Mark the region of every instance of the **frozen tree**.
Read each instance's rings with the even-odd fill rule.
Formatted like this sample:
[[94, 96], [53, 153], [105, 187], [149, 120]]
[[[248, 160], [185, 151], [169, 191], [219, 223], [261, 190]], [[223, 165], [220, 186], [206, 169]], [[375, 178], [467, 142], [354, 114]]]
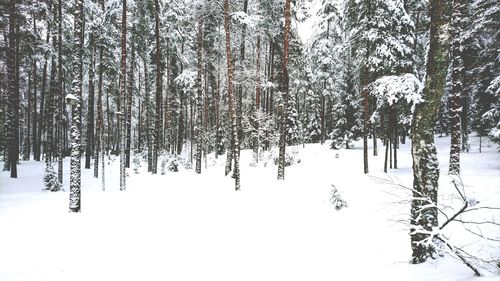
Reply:
[[321, 134], [320, 103], [320, 96], [315, 92], [309, 89], [307, 97], [307, 112], [306, 135], [306, 139], [312, 143], [316, 143], [320, 142]]

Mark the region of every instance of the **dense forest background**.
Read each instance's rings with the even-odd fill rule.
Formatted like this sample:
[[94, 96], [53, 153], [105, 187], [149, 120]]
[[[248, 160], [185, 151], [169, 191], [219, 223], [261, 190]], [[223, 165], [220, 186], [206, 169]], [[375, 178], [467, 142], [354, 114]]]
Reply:
[[[57, 189], [62, 180], [64, 158], [71, 155], [71, 210], [79, 211], [80, 157], [84, 157], [84, 169], [94, 169], [94, 177], [104, 176], [104, 155], [121, 155], [122, 180], [119, 187], [125, 191], [125, 171], [136, 158], [147, 160], [149, 172], [156, 174], [162, 164], [174, 172], [181, 163], [201, 174], [203, 158], [208, 154], [227, 155], [226, 176], [232, 172], [236, 189], [240, 189], [239, 154], [242, 149], [253, 149], [255, 162], [259, 162], [259, 152], [279, 146], [278, 179], [283, 179], [287, 160], [285, 146], [328, 142], [332, 149], [350, 149], [353, 141], [363, 139], [364, 161], [360, 161], [360, 171], [369, 172], [367, 140], [372, 141], [374, 155], [385, 149], [385, 169], [397, 168], [398, 146], [412, 136], [426, 139], [425, 129], [416, 120], [428, 118], [432, 135], [451, 135], [449, 174], [460, 174], [460, 153], [469, 151], [468, 136], [472, 133], [500, 143], [500, 68], [498, 51], [500, 8], [495, 0], [426, 1], [422, 0], [349, 0], [294, 1], [264, 0], [255, 1], [127, 0], [3, 0], [0, 10], [0, 146], [5, 164], [3, 168], [16, 178], [18, 160], [47, 161], [48, 189]], [[299, 36], [298, 29], [305, 21], [313, 22], [307, 42]], [[446, 78], [443, 91], [425, 83], [439, 78], [442, 73]], [[432, 63], [441, 55], [447, 58], [444, 73]], [[420, 152], [430, 161], [429, 170], [433, 170], [433, 149]], [[426, 98], [436, 90], [437, 104]], [[419, 175], [419, 166], [414, 165], [416, 178], [425, 179], [426, 175]], [[426, 258], [426, 254], [416, 254], [415, 263]], [[431, 176], [430, 185], [438, 187]]]

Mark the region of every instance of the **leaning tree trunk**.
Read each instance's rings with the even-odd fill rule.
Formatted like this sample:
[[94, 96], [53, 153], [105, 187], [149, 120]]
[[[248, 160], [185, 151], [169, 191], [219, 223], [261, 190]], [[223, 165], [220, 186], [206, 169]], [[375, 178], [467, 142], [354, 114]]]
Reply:
[[125, 89], [126, 81], [126, 46], [127, 20], [127, 0], [122, 0], [122, 23], [121, 46], [121, 53], [120, 76], [120, 95], [121, 101], [120, 106], [121, 118], [121, 122], [120, 145], [120, 190], [125, 192], [126, 188], [126, 182], [125, 167], [126, 161], [125, 157], [126, 135], [126, 123], [125, 125], [126, 117], [126, 87]]
[[283, 109], [281, 113], [280, 135], [279, 142], [278, 174], [277, 177], [278, 180], [284, 180], [285, 176], [285, 159], [287, 136], [287, 128], [286, 130], [287, 119], [288, 97], [289, 93], [288, 60], [290, 33], [291, 15], [290, 0], [285, 0], [285, 15], [284, 38], [284, 44], [283, 57], [282, 70], [281, 89], [283, 93]]
[[450, 59], [449, 55], [451, 36], [449, 29], [450, 23], [451, 6], [449, 1], [443, 0], [430, 0], [431, 27], [430, 32], [430, 46], [428, 51], [426, 80], [422, 96], [424, 101], [416, 105], [412, 123], [412, 140], [413, 174], [414, 178], [413, 187], [413, 197], [411, 211], [411, 233], [412, 263], [421, 263], [434, 254], [435, 250], [430, 241], [423, 241], [431, 238], [429, 232], [438, 225], [437, 197], [438, 191], [439, 168], [434, 138], [435, 117], [439, 109], [439, 105], [444, 91], [445, 79]]
[[81, 82], [82, 76], [81, 75], [83, 55], [83, 0], [76, 0], [74, 14], [74, 43], [76, 56], [73, 62], [73, 66], [72, 93], [74, 97], [72, 109], [72, 122], [70, 135], [71, 137], [71, 150], [70, 173], [70, 202], [69, 206], [70, 212], [80, 212], [81, 206], [80, 198], [81, 190], [81, 170], [80, 147], [81, 143], [80, 134], [80, 118], [82, 99], [81, 87], [82, 81]]
[[[235, 99], [233, 95], [233, 79], [234, 71], [232, 63], [231, 43], [230, 30], [230, 19], [229, 4], [229, 0], [224, 0], [224, 27], [226, 40], [226, 44], [225, 46], [226, 50], [227, 72], [227, 90], [229, 106], [229, 113], [231, 121], [232, 133], [232, 137], [234, 144], [234, 148], [238, 147], [238, 134], [237, 130], [236, 109], [236, 104]], [[233, 150], [234, 164], [234, 169], [235, 189], [237, 192], [240, 188], [239, 157], [237, 151]]]

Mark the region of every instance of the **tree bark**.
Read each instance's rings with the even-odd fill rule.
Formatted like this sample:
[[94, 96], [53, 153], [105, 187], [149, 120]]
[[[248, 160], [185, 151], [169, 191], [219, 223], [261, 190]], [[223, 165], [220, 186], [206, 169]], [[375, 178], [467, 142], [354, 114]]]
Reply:
[[10, 178], [17, 178], [17, 163], [19, 155], [19, 106], [20, 102], [18, 89], [16, 89], [17, 83], [16, 78], [16, 69], [17, 61], [16, 46], [17, 34], [16, 30], [17, 20], [17, 0], [12, 0], [9, 4], [9, 29], [7, 55], [7, 67], [9, 99], [8, 102], [8, 114], [6, 119], [6, 123], [8, 154], [7, 165], [10, 171]]
[[90, 35], [90, 62], [88, 72], [89, 77], [88, 94], [87, 122], [87, 137], [85, 159], [85, 169], [90, 169], [91, 163], [91, 157], [93, 156], [95, 147], [94, 140], [94, 98], [95, 94], [94, 77], [95, 60], [94, 57], [95, 48], [94, 47], [94, 35], [92, 32]]
[[196, 138], [196, 155], [195, 172], [199, 174], [201, 173], [202, 151], [202, 134], [203, 130], [202, 121], [203, 123], [202, 116], [203, 115], [202, 108], [202, 97], [203, 93], [202, 84], [202, 38], [202, 29], [203, 23], [201, 19], [198, 21], [197, 48], [197, 80], [196, 82], [197, 86], [196, 107], [196, 126], [195, 130]]
[[284, 180], [285, 176], [285, 156], [286, 152], [287, 132], [287, 109], [288, 105], [289, 93], [288, 60], [289, 46], [290, 36], [291, 14], [291, 7], [290, 0], [285, 0], [285, 17], [284, 36], [283, 59], [282, 69], [281, 90], [283, 93], [283, 110], [281, 113], [281, 122], [280, 129], [279, 148], [278, 171], [277, 180]]
[[[231, 121], [232, 126], [232, 138], [236, 147], [238, 147], [238, 135], [237, 131], [236, 108], [236, 102], [233, 95], [233, 79], [234, 71], [232, 63], [231, 41], [230, 30], [230, 21], [229, 0], [224, 0], [224, 26], [226, 42], [225, 42], [227, 69], [227, 90], [229, 106], [229, 113]], [[234, 161], [234, 169], [235, 189], [237, 192], [240, 188], [239, 158], [239, 154], [235, 151], [233, 151]]]
[[434, 132], [435, 118], [444, 90], [446, 73], [450, 60], [449, 54], [451, 37], [450, 29], [451, 2], [443, 0], [430, 0], [430, 7], [431, 26], [430, 33], [430, 43], [427, 60], [427, 70], [426, 79], [422, 95], [424, 101], [416, 105], [412, 125], [413, 186], [414, 190], [411, 211], [411, 233], [412, 263], [421, 263], [433, 255], [435, 251], [431, 243], [421, 243], [429, 237], [428, 232], [438, 225], [438, 212], [436, 206], [429, 206], [429, 202], [422, 200], [422, 196], [437, 205], [439, 168], [436, 150], [434, 143]]
[[69, 208], [70, 212], [80, 212], [81, 208], [81, 162], [80, 147], [81, 143], [80, 134], [80, 118], [82, 99], [81, 87], [82, 81], [81, 70], [82, 72], [83, 48], [83, 0], [76, 0], [75, 4], [74, 19], [74, 43], [76, 56], [73, 63], [72, 93], [74, 97], [72, 109], [72, 122], [70, 136], [71, 136], [70, 187], [70, 201]]
[[125, 154], [126, 144], [126, 100], [127, 96], [126, 91], [126, 85], [127, 55], [126, 51], [127, 31], [127, 0], [122, 0], [122, 21], [121, 44], [121, 53], [120, 76], [120, 86], [119, 86], [121, 102], [120, 106], [120, 110], [121, 116], [118, 117], [121, 119], [121, 123], [120, 144], [120, 190], [125, 192], [126, 188], [126, 173], [125, 166], [126, 158]]
[[160, 147], [160, 143], [161, 136], [160, 131], [162, 120], [162, 81], [161, 58], [161, 51], [160, 40], [159, 27], [160, 23], [159, 16], [160, 12], [159, 1], [155, 0], [155, 30], [156, 52], [155, 58], [156, 64], [156, 119], [154, 139], [153, 158], [153, 162], [152, 173], [155, 174], [157, 173], [158, 165], [158, 159]]

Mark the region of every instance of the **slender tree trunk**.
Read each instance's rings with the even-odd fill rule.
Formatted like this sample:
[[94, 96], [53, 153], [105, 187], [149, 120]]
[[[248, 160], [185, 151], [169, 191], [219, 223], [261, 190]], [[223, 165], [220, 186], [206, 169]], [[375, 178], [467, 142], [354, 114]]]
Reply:
[[430, 238], [428, 232], [438, 225], [438, 212], [436, 206], [429, 206], [429, 202], [419, 199], [423, 197], [428, 199], [437, 204], [439, 168], [436, 150], [434, 143], [434, 129], [435, 119], [444, 90], [446, 73], [450, 60], [450, 28], [451, 2], [443, 0], [429, 0], [431, 22], [430, 27], [430, 43], [427, 60], [427, 70], [426, 79], [422, 96], [424, 101], [416, 105], [412, 125], [412, 146], [414, 187], [411, 211], [411, 227], [410, 231], [413, 263], [421, 263], [427, 260], [435, 251], [431, 243], [427, 243], [423, 240]]
[[363, 95], [363, 156], [364, 172], [366, 175], [369, 171], [368, 164], [368, 122], [369, 116], [368, 107], [369, 109], [368, 102], [368, 91], [366, 88], [366, 86], [368, 82], [368, 70], [364, 66], [361, 79], [362, 80], [361, 84], [361, 87]]
[[[236, 103], [235, 99], [233, 95], [233, 83], [234, 69], [232, 63], [231, 45], [230, 26], [230, 21], [229, 0], [224, 0], [224, 26], [226, 42], [225, 49], [226, 47], [227, 74], [227, 88], [229, 107], [229, 113], [231, 121], [232, 126], [232, 136], [235, 146], [238, 147], [238, 135], [237, 131], [236, 108]], [[239, 160], [239, 154], [235, 151], [233, 151], [234, 157], [234, 169], [235, 189], [237, 192], [240, 188]]]
[[[43, 65], [42, 76], [41, 95], [40, 99], [39, 124], [39, 128], [37, 134], [37, 148], [35, 154], [35, 161], [41, 161], [42, 143], [42, 134], [45, 130], [46, 114], [45, 104], [46, 86], [47, 75], [48, 59], [49, 58], [45, 57], [44, 66]], [[46, 44], [49, 44], [51, 29], [50, 21], [48, 21], [47, 27]], [[44, 144], [44, 150], [46, 150], [46, 146]]]
[[156, 51], [155, 59], [156, 63], [156, 122], [155, 127], [153, 163], [153, 168], [152, 170], [153, 174], [157, 174], [158, 164], [158, 159], [160, 147], [161, 132], [160, 132], [162, 117], [162, 111], [161, 113], [162, 105], [162, 81], [161, 58], [161, 53], [160, 38], [159, 27], [160, 23], [159, 16], [160, 12], [159, 1], [155, 0], [155, 29]]
[[277, 178], [279, 180], [285, 180], [285, 160], [287, 137], [287, 111], [289, 95], [289, 91], [288, 62], [289, 46], [290, 36], [291, 14], [291, 7], [290, 0], [285, 0], [285, 15], [284, 38], [283, 57], [282, 72], [281, 87], [283, 94], [283, 110], [281, 113], [280, 136], [279, 141], [278, 173]]
[[462, 111], [461, 98], [463, 90], [463, 85], [462, 83], [463, 79], [462, 75], [463, 63], [461, 50], [462, 46], [461, 41], [462, 1], [458, 0], [453, 1], [452, 24], [452, 33], [453, 37], [452, 46], [452, 87], [451, 92], [449, 95], [450, 107], [448, 112], [449, 114], [450, 127], [451, 143], [450, 147], [449, 170], [449, 175], [460, 175], [460, 153], [462, 137], [461, 126], [461, 115]]
[[153, 172], [153, 154], [152, 141], [153, 143], [152, 137], [151, 118], [152, 114], [150, 97], [150, 93], [148, 75], [147, 56], [143, 56], [144, 70], [144, 84], [145, 98], [146, 120], [146, 138], [148, 166], [148, 172]]
[[32, 76], [37, 75], [35, 74], [31, 74], [28, 69], [28, 89], [27, 96], [28, 102], [25, 114], [26, 124], [26, 132], [24, 141], [24, 145], [23, 160], [25, 161], [29, 161], [30, 159], [31, 149], [30, 151], [31, 145], [30, 143], [31, 139], [31, 119], [32, 97]]
[[94, 153], [94, 102], [95, 96], [94, 75], [95, 63], [94, 54], [95, 50], [94, 45], [94, 35], [92, 32], [90, 35], [90, 61], [88, 73], [89, 84], [88, 95], [87, 132], [87, 138], [85, 158], [85, 169], [90, 169], [91, 163], [91, 158]]
[[[101, 148], [103, 140], [104, 125], [102, 104], [103, 84], [103, 50], [102, 46], [99, 50], [98, 85], [97, 111], [97, 115], [98, 114], [95, 127], [96, 127], [96, 152], [94, 164], [94, 177], [96, 178], [98, 177], [99, 163], [99, 159], [101, 152]], [[104, 155], [104, 152], [101, 153]], [[104, 158], [103, 163], [104, 165]]]
[[198, 22], [197, 47], [197, 82], [196, 80], [197, 88], [196, 107], [197, 107], [195, 135], [196, 133], [196, 161], [195, 172], [199, 174], [201, 173], [202, 151], [202, 121], [202, 97], [203, 93], [202, 84], [202, 36], [202, 29], [203, 23], [201, 19]]
[[121, 98], [120, 110], [121, 116], [119, 117], [121, 120], [120, 147], [120, 190], [125, 192], [126, 188], [126, 172], [125, 167], [126, 161], [125, 157], [126, 141], [126, 100], [127, 96], [126, 91], [126, 78], [127, 60], [126, 62], [127, 54], [126, 50], [127, 32], [127, 0], [122, 0], [122, 22], [121, 45], [121, 53], [120, 76], [120, 100]]
[[82, 100], [81, 86], [82, 82], [82, 75], [81, 77], [83, 54], [83, 0], [76, 0], [74, 14], [74, 43], [76, 56], [73, 62], [73, 66], [72, 93], [74, 97], [72, 109], [71, 142], [70, 195], [70, 202], [69, 206], [70, 212], [80, 212], [81, 206], [80, 198], [81, 188], [81, 162], [80, 147], [81, 143], [80, 134], [80, 116]]
[[16, 44], [17, 36], [16, 32], [17, 18], [17, 0], [12, 0], [9, 4], [9, 30], [8, 41], [7, 58], [8, 92], [9, 90], [8, 107], [8, 113], [6, 117], [6, 130], [8, 135], [7, 139], [8, 153], [7, 165], [10, 170], [10, 178], [17, 178], [17, 164], [19, 153], [19, 107], [20, 101], [18, 91], [16, 88], [16, 67], [17, 63]]
[[126, 121], [126, 133], [127, 131], [126, 138], [126, 168], [130, 168], [131, 148], [131, 142], [132, 120], [132, 109], [133, 103], [134, 83], [134, 79], [135, 57], [135, 51], [134, 40], [132, 37], [131, 56], [130, 67], [129, 72], [128, 91], [127, 110], [126, 112], [127, 116]]
[[[63, 82], [63, 73], [62, 50], [62, 0], [59, 0], [58, 7], [58, 75], [56, 101], [55, 103], [57, 107], [56, 114], [57, 125], [58, 131], [57, 151], [58, 157], [58, 179], [61, 186], [63, 182], [63, 150], [64, 140], [63, 135], [64, 127], [63, 129], [64, 111]], [[82, 34], [82, 46], [83, 44], [83, 36]]]

